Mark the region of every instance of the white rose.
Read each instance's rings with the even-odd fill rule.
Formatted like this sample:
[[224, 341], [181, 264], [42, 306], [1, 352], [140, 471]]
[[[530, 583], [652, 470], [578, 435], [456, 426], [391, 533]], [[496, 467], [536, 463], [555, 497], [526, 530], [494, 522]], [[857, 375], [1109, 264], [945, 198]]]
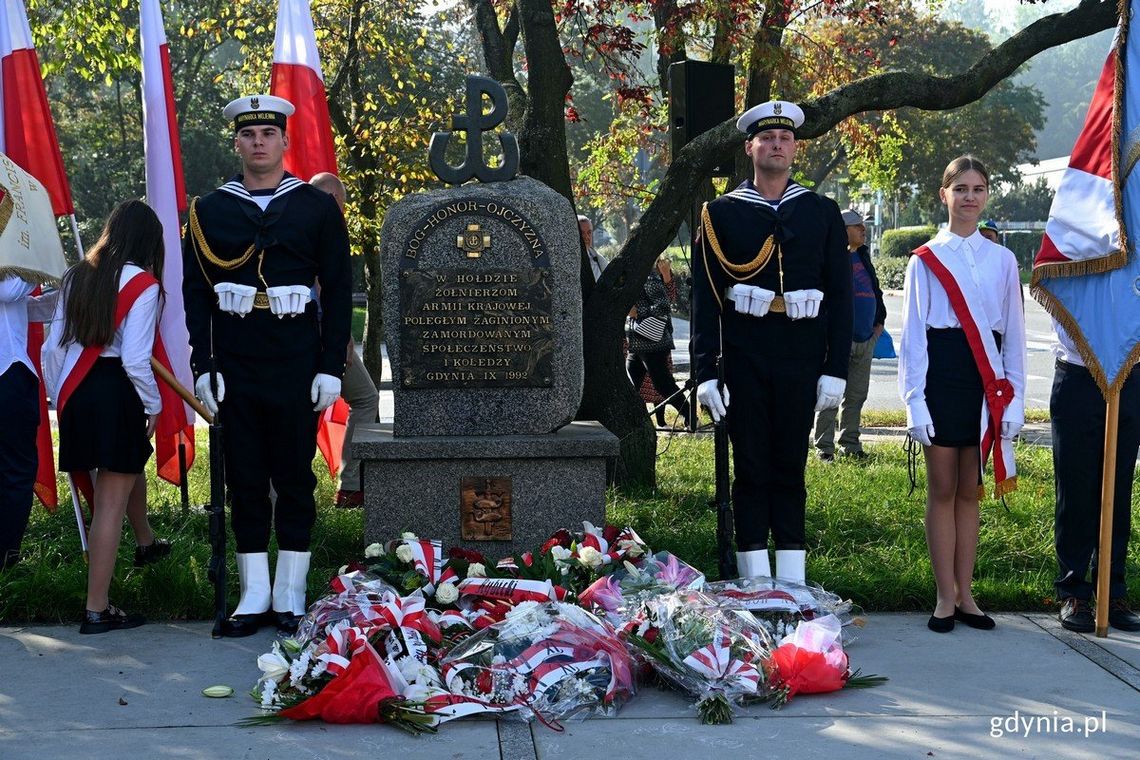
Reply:
[[568, 562], [572, 557], [572, 551], [559, 545], [557, 545], [551, 548], [551, 554], [557, 562]]
[[440, 584], [435, 593], [437, 601], [443, 604], [449, 604], [453, 603], [458, 599], [459, 595], [457, 587], [451, 583], [446, 582]]
[[399, 561], [406, 563], [413, 562], [413, 555], [412, 548], [405, 544], [403, 544], [396, 548], [396, 556]]
[[400, 537], [405, 540], [415, 540], [418, 538], [416, 534], [412, 532], [403, 532]]
[[365, 548], [364, 555], [367, 558], [378, 558], [384, 554], [384, 549], [380, 543], [373, 543]]
[[476, 562], [469, 565], [467, 572], [467, 578], [485, 578], [487, 575], [485, 566], [481, 563]]
[[579, 549], [578, 554], [579, 562], [586, 567], [597, 568], [603, 564], [603, 555], [595, 548], [587, 546]]
[[257, 664], [263, 675], [261, 676], [260, 681], [271, 681], [275, 683], [280, 682], [289, 674], [290, 664], [276, 651], [260, 655], [257, 660]]

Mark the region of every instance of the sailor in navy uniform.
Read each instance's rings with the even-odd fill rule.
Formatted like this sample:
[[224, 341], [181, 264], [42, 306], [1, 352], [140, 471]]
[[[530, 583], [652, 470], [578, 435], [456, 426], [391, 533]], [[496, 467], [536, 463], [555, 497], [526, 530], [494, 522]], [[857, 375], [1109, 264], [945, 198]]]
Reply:
[[[289, 144], [285, 122], [295, 108], [283, 98], [260, 95], [240, 98], [227, 105], [223, 115], [235, 125], [235, 148], [242, 161], [242, 173], [191, 204], [183, 255], [183, 291], [196, 393], [211, 414], [220, 411], [225, 430], [226, 473], [232, 505], [231, 522], [235, 538], [242, 599], [222, 630], [226, 636], [247, 636], [271, 621], [291, 633], [304, 613], [311, 530], [316, 517], [312, 468], [319, 414], [339, 396], [351, 323], [351, 279], [347, 230], [334, 198], [284, 171], [283, 155]], [[274, 583], [270, 585], [268, 550], [271, 527], [275, 530], [279, 548]], [[321, 310], [310, 299], [314, 281], [320, 285]], [[277, 495], [275, 506], [269, 499], [271, 481]], [[211, 370], [216, 370], [216, 393]]]
[[[769, 531], [776, 547], [776, 577], [805, 582], [805, 469], [814, 411], [837, 407], [844, 393], [852, 328], [852, 278], [846, 251], [846, 232], [837, 203], [803, 188], [789, 178], [796, 147], [795, 130], [803, 124], [803, 110], [789, 102], [771, 101], [747, 110], [736, 124], [746, 134], [745, 151], [753, 163], [754, 177], [704, 207], [693, 255], [693, 333], [698, 399], [718, 421], [732, 401], [728, 421], [734, 461], [733, 495], [738, 566], [742, 577], [772, 576], [768, 555]], [[718, 383], [718, 358], [723, 364], [723, 389]]]

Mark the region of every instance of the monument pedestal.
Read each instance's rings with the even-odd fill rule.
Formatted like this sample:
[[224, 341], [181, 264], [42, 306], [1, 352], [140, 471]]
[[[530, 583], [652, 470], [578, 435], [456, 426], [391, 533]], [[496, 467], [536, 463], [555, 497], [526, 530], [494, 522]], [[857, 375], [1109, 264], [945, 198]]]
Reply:
[[516, 435], [394, 436], [391, 424], [363, 425], [357, 428], [352, 443], [353, 455], [362, 464], [365, 499], [365, 543], [390, 540], [406, 530], [442, 540], [444, 547], [467, 546], [495, 558], [537, 548], [557, 528], [578, 526], [584, 519], [600, 525], [605, 523], [605, 484], [607, 459], [619, 455], [619, 440], [598, 422], [573, 422], [552, 433]]

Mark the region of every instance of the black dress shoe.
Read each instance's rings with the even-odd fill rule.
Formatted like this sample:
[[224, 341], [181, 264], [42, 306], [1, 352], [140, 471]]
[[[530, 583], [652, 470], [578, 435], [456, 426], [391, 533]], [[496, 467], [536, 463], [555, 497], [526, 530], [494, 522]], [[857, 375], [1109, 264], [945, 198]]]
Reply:
[[105, 610], [97, 612], [86, 610], [80, 628], [80, 634], [98, 634], [108, 632], [113, 630], [135, 628], [146, 623], [145, 617], [138, 614], [128, 614], [113, 605], [109, 605]]
[[1126, 600], [1122, 599], [1112, 599], [1110, 603], [1108, 618], [1109, 625], [1118, 630], [1133, 632], [1140, 631], [1140, 617], [1129, 608]]
[[927, 623], [928, 628], [933, 631], [939, 633], [946, 633], [952, 631], [955, 626], [955, 620], [954, 615], [943, 617], [939, 617], [932, 615], [929, 619]]
[[954, 619], [963, 623], [969, 627], [981, 630], [990, 630], [994, 628], [996, 624], [994, 620], [984, 613], [980, 614], [967, 613], [957, 607], [955, 609]]
[[291, 635], [297, 632], [302, 616], [289, 612], [281, 612], [273, 611], [275, 625], [280, 632]]
[[147, 546], [136, 546], [134, 565], [137, 569], [146, 565], [156, 563], [168, 556], [172, 550], [169, 541], [161, 539], [157, 539]]
[[270, 610], [262, 613], [248, 614], [236, 614], [232, 615], [222, 623], [222, 637], [237, 638], [245, 637], [255, 634], [262, 626], [271, 624], [275, 621], [274, 614]]
[[1090, 633], [1095, 631], [1095, 622], [1092, 610], [1087, 600], [1067, 596], [1063, 601], [1061, 609], [1058, 616], [1061, 624], [1065, 629], [1082, 633]]

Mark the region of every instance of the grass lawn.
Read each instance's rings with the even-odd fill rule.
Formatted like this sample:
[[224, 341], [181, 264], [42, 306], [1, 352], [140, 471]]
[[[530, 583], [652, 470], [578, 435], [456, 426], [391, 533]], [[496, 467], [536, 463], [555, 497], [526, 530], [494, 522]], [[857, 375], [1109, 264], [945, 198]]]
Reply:
[[353, 307], [351, 333], [353, 338], [358, 345], [363, 343], [363, 337], [365, 326], [366, 315], [367, 313], [365, 307]]
[[[808, 467], [808, 578], [870, 610], [928, 610], [935, 595], [923, 530], [924, 492], [920, 465], [919, 488], [909, 497], [904, 453], [897, 444], [870, 446], [871, 459], [862, 464], [841, 460], [827, 466], [812, 459]], [[1008, 512], [999, 502], [983, 502], [975, 594], [988, 610], [1040, 610], [1051, 608], [1054, 564], [1052, 545], [1053, 480], [1050, 450], [1022, 445], [1017, 452], [1020, 490], [1007, 498]], [[668, 549], [715, 577], [715, 516], [709, 504], [712, 493], [712, 438], [659, 436], [659, 487], [655, 492], [611, 491], [606, 495], [611, 522], [633, 525], [654, 550]], [[152, 521], [157, 533], [174, 541], [171, 559], [139, 571], [131, 567], [133, 544], [126, 530], [111, 597], [116, 604], [156, 619], [212, 618], [212, 595], [205, 571], [209, 556], [206, 516], [198, 511], [182, 516], [177, 488], [156, 482], [150, 471]], [[0, 621], [74, 622], [85, 597], [86, 573], [70, 501], [52, 515], [36, 505], [24, 544], [25, 561], [0, 577]], [[314, 571], [310, 575], [309, 600], [322, 591], [324, 579], [362, 551], [362, 511], [332, 508], [333, 484], [319, 456], [313, 466], [318, 475], [319, 516], [312, 549]], [[205, 431], [199, 438], [199, 463], [191, 474], [191, 504], [204, 504], [208, 495]], [[1140, 573], [1134, 560], [1129, 567], [1131, 597], [1140, 597]], [[238, 599], [231, 544], [231, 604]], [[61, 497], [68, 492], [61, 481]]]

